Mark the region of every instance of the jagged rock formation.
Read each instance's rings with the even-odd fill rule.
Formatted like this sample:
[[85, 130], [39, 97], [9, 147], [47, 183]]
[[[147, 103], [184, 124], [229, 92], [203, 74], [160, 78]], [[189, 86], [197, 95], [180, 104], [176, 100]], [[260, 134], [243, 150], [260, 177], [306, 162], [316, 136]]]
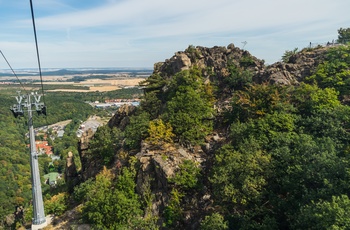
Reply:
[[264, 61], [252, 56], [248, 51], [240, 49], [234, 46], [234, 44], [231, 44], [226, 47], [221, 47], [217, 46], [210, 48], [198, 46], [194, 47], [191, 46], [184, 51], [176, 52], [174, 56], [164, 62], [159, 62], [154, 65], [154, 74], [159, 74], [164, 77], [170, 77], [179, 72], [196, 66], [203, 70], [204, 77], [209, 77], [214, 76], [218, 79], [229, 76], [228, 63], [231, 62], [238, 66], [245, 66], [257, 74], [264, 69]]
[[[86, 180], [97, 175], [102, 168], [102, 163], [101, 159], [92, 158], [88, 156], [87, 152], [89, 148], [89, 142], [93, 137], [94, 134], [91, 129], [89, 129], [83, 133], [79, 141], [78, 146], [79, 155], [82, 163], [81, 177], [82, 181]], [[129, 117], [133, 115], [136, 111], [136, 107], [132, 105], [123, 105], [118, 109], [116, 113], [109, 121], [107, 125], [111, 128], [113, 127], [117, 127], [123, 131], [129, 123]]]
[[[238, 48], [231, 44], [226, 47], [220, 47], [216, 46], [211, 48], [191, 46], [184, 51], [176, 52], [174, 56], [164, 61], [154, 64], [154, 73], [165, 79], [170, 79], [178, 72], [196, 67], [200, 69], [206, 82], [215, 82], [223, 94], [218, 96], [216, 104], [217, 113], [215, 118], [217, 123], [220, 123], [220, 114], [229, 103], [233, 89], [226, 90], [228, 86], [224, 84], [224, 79], [230, 76], [230, 64], [251, 72], [254, 82], [286, 85], [297, 84], [304, 80], [306, 76], [310, 76], [316, 68], [323, 60], [328, 47], [320, 47], [312, 50], [306, 49], [290, 57], [288, 63], [278, 62], [269, 66], [265, 66], [263, 61], [253, 56], [247, 51]], [[214, 132], [207, 136], [203, 145], [187, 148], [176, 144], [171, 144], [161, 147], [152, 145], [143, 140], [140, 151], [136, 155], [139, 162], [139, 168], [137, 176], [137, 192], [142, 196], [149, 187], [154, 197], [151, 213], [156, 216], [163, 212], [170, 199], [170, 193], [172, 186], [171, 178], [175, 175], [181, 163], [185, 160], [195, 161], [202, 169], [203, 174], [206, 174], [213, 157], [213, 152], [225, 142], [227, 135], [228, 127], [222, 129], [217, 128]], [[188, 204], [188, 210], [183, 210], [186, 214], [186, 224], [193, 224], [196, 215], [203, 215], [202, 211], [213, 209], [210, 189], [203, 185], [203, 191], [199, 194], [188, 194], [185, 200]], [[85, 133], [81, 139], [79, 151], [82, 161], [83, 180], [95, 176], [101, 168], [101, 162], [89, 160], [85, 155], [89, 140], [93, 134]], [[129, 123], [130, 117], [136, 113], [137, 108], [133, 106], [122, 106], [108, 123], [109, 128], [116, 127], [123, 131]], [[191, 229], [197, 229], [197, 225], [187, 227]], [[114, 165], [118, 165], [121, 161], [117, 159]], [[164, 93], [166, 88], [161, 89]]]
[[[176, 144], [167, 144], [160, 146], [155, 146], [145, 141], [142, 142], [140, 152], [136, 154], [139, 163], [139, 167], [137, 175], [137, 184], [136, 191], [142, 196], [146, 189], [150, 189], [154, 197], [151, 213], [155, 216], [160, 216], [164, 211], [164, 209], [169, 202], [171, 189], [173, 185], [171, 180], [177, 172], [181, 163], [185, 160], [190, 160], [195, 162], [200, 167], [206, 168], [210, 163], [208, 154], [210, 154], [217, 144], [224, 139], [219, 133], [214, 133], [206, 137], [205, 144], [188, 149]], [[201, 194], [190, 194], [187, 201], [191, 207], [191, 212], [187, 211], [187, 217], [189, 223], [203, 210], [210, 209], [212, 202], [210, 192], [205, 188]], [[85, 133], [80, 142], [82, 155], [84, 160], [83, 167], [83, 172], [84, 180], [96, 175], [99, 171], [101, 162], [95, 161], [90, 161], [84, 157], [84, 153], [88, 148], [88, 140], [93, 137], [89, 133]], [[135, 108], [131, 106], [124, 106], [119, 109], [109, 123], [114, 125], [119, 128], [126, 124], [122, 121], [128, 121], [130, 115], [134, 112]], [[122, 162], [117, 159], [114, 165], [118, 169], [122, 165], [117, 165]], [[161, 225], [163, 220], [160, 218], [159, 223]]]
[[108, 125], [111, 129], [113, 127], [117, 127], [123, 131], [129, 122], [129, 117], [133, 115], [136, 111], [136, 107], [132, 105], [124, 104], [126, 105], [123, 105], [119, 108], [114, 116], [109, 120]]
[[288, 85], [291, 84], [297, 84], [302, 81], [314, 71], [316, 66], [324, 60], [324, 53], [331, 47], [319, 47], [312, 49], [305, 49], [291, 56], [288, 63], [278, 62], [268, 66], [264, 66], [264, 61], [253, 56], [247, 51], [235, 47], [233, 43], [225, 47], [219, 47], [217, 46], [209, 48], [199, 46], [195, 47], [190, 47], [184, 51], [176, 52], [174, 56], [164, 62], [159, 62], [154, 65], [154, 73], [169, 78], [178, 72], [182, 70], [190, 69], [191, 67], [196, 66], [203, 70], [204, 77], [208, 77], [219, 79], [223, 79], [229, 75], [228, 64], [231, 62], [237, 66], [246, 68], [253, 73], [253, 78], [256, 83], [261, 83], [265, 82]]
[[137, 183], [137, 191], [141, 194], [143, 194], [146, 183], [151, 183], [152, 191], [155, 195], [155, 200], [152, 209], [153, 215], [157, 216], [163, 211], [166, 204], [168, 203], [170, 190], [169, 181], [175, 174], [181, 163], [185, 160], [189, 160], [197, 162], [199, 164], [203, 163], [207, 157], [205, 153], [200, 148], [192, 152], [180, 146], [176, 146], [172, 144], [162, 146], [161, 148], [156, 148], [148, 143], [143, 141], [141, 148], [141, 151], [136, 155], [140, 163], [140, 168], [138, 172]]
[[69, 152], [67, 157], [66, 160], [66, 166], [64, 175], [66, 183], [67, 183], [69, 192], [72, 192], [74, 188], [74, 186], [78, 184], [78, 175], [76, 166], [74, 161], [74, 157], [72, 152]]
[[286, 85], [297, 84], [305, 79], [306, 76], [310, 76], [315, 69], [324, 59], [324, 55], [328, 47], [319, 47], [316, 49], [305, 49], [295, 55], [291, 56], [288, 63], [278, 62], [271, 65], [267, 67], [257, 75], [254, 76], [255, 82], [260, 83], [266, 82]]
[[102, 167], [101, 162], [97, 161], [92, 161], [87, 155], [87, 153], [89, 145], [89, 141], [92, 139], [93, 135], [93, 131], [90, 129], [83, 133], [79, 141], [78, 146], [78, 150], [82, 165], [81, 176], [81, 180], [84, 181], [92, 177], [96, 176]]

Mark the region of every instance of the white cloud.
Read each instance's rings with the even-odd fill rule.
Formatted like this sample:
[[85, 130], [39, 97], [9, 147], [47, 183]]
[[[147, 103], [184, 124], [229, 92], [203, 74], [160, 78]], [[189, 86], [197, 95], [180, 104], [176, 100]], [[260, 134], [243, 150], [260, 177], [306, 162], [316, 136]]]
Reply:
[[[236, 33], [255, 30], [280, 28], [285, 27], [285, 30], [294, 25], [300, 26], [313, 22], [318, 18], [324, 18], [325, 21], [330, 20], [329, 11], [339, 10], [337, 2], [330, 4], [326, 1], [322, 1], [310, 0], [306, 3], [300, 0], [292, 1], [278, 1], [274, 0], [260, 1], [255, 0], [235, 1], [218, 0], [216, 1], [195, 1], [181, 0], [175, 1], [153, 0], [147, 1], [133, 0], [119, 2], [115, 1], [110, 1], [107, 5], [97, 8], [39, 18], [37, 20], [39, 30], [71, 30], [82, 29], [86, 30], [91, 29], [92, 33], [94, 29], [109, 27], [107, 34], [114, 31], [123, 31], [122, 36], [137, 37], [140, 39], [175, 36], [191, 35], [212, 34], [225, 32]], [[335, 21], [341, 16], [334, 15], [332, 20]]]
[[[76, 1], [74, 8], [69, 0], [54, 1], [50, 0], [38, 0], [39, 11], [47, 9], [52, 13], [36, 14], [37, 27], [41, 51], [47, 61], [48, 65], [66, 65], [87, 63], [110, 66], [117, 61], [129, 60], [130, 65], [151, 65], [157, 61], [161, 61], [169, 57], [178, 50], [182, 50], [190, 44], [207, 46], [220, 45], [227, 45], [233, 41], [235, 45], [240, 47], [243, 40], [248, 42], [246, 48], [259, 58], [277, 61], [286, 49], [291, 49], [297, 46], [304, 46], [310, 41], [335, 38], [339, 27], [349, 27], [350, 17], [347, 12], [350, 7], [350, 2], [342, 0], [296, 0], [292, 1], [280, 0], [187, 0], [168, 1], [164, 0], [111, 0], [99, 1], [100, 6], [78, 8]], [[17, 28], [17, 32], [11, 31], [11, 36], [19, 38], [18, 31], [29, 31], [31, 24], [30, 17], [28, 20], [9, 23]], [[8, 45], [19, 52], [21, 46], [18, 41]], [[32, 31], [27, 36], [26, 42], [32, 41]], [[0, 36], [0, 45], [4, 38]], [[135, 63], [131, 62], [135, 57]]]

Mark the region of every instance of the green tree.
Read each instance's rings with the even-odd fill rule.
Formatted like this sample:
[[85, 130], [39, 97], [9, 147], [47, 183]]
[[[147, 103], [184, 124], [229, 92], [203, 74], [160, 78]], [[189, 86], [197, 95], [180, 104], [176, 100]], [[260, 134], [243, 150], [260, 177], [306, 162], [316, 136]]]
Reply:
[[156, 90], [154, 91], [146, 92], [143, 98], [142, 97], [141, 105], [140, 105], [142, 110], [148, 112], [146, 113], [150, 114], [150, 119], [157, 119], [161, 113], [162, 106], [162, 102], [161, 101], [157, 96], [157, 92]]
[[67, 201], [68, 199], [68, 194], [66, 193], [59, 193], [59, 194], [52, 196], [51, 199], [45, 201], [45, 210], [48, 214], [61, 215], [68, 209]]
[[290, 88], [282, 86], [265, 84], [251, 84], [244, 90], [240, 90], [236, 91], [233, 95], [232, 104], [232, 108], [226, 115], [228, 122], [235, 122], [239, 120], [243, 122], [248, 120], [262, 117], [269, 113], [279, 112], [284, 111], [288, 112], [293, 110], [293, 107], [290, 103]]
[[338, 29], [338, 42], [341, 43], [345, 44], [346, 43], [350, 42], [350, 28], [342, 28]]
[[[144, 104], [148, 104], [148, 103], [152, 104], [152, 108], [157, 108], [157, 110], [159, 109], [158, 104], [159, 106], [159, 101], [163, 104], [166, 100], [166, 95], [163, 88], [169, 84], [169, 80], [165, 78], [164, 78], [159, 74], [152, 74], [150, 77], [140, 83], [140, 86], [144, 88], [145, 96], [144, 98], [147, 100], [143, 101]], [[141, 102], [141, 106], [147, 111], [147, 107], [146, 109], [144, 105], [143, 107]], [[156, 114], [155, 112], [151, 111], [150, 114]], [[152, 98], [152, 99], [153, 100], [149, 101], [148, 100]], [[155, 118], [157, 117], [153, 117], [151, 118]]]
[[286, 50], [284, 53], [282, 57], [282, 61], [286, 63], [288, 63], [290, 59], [290, 57], [296, 54], [297, 52], [298, 54], [298, 48], [294, 48], [293, 50]]
[[297, 219], [293, 224], [293, 229], [328, 230], [342, 230], [350, 229], [350, 221], [349, 217], [350, 213], [350, 201], [347, 195], [342, 195], [340, 196], [332, 196], [331, 201], [323, 201], [313, 202], [309, 205], [302, 207], [299, 215]]
[[334, 88], [339, 91], [341, 95], [345, 95], [349, 94], [350, 72], [350, 46], [338, 46], [327, 50], [325, 61], [318, 65], [314, 73], [310, 76], [306, 78], [306, 82], [311, 83], [315, 83], [321, 88]]
[[142, 224], [142, 214], [140, 198], [135, 192], [135, 187], [136, 185], [134, 181], [137, 172], [131, 167], [129, 168], [125, 167], [117, 178], [114, 178], [114, 174], [105, 168], [101, 173], [96, 176], [96, 181], [90, 186], [86, 194], [86, 201], [83, 206], [83, 217], [86, 219], [98, 229], [137, 229], [140, 224]]
[[172, 188], [170, 199], [168, 204], [165, 208], [164, 210], [165, 224], [166, 227], [173, 227], [179, 225], [179, 223], [182, 219], [183, 214], [183, 210], [181, 206], [181, 201], [184, 195], [184, 194], [175, 188], [173, 190]]
[[224, 217], [220, 214], [218, 213], [214, 213], [208, 216], [205, 216], [204, 220], [201, 222], [200, 229], [203, 230], [214, 230], [212, 229], [220, 230], [224, 230], [228, 229], [228, 225], [227, 221], [224, 221]]
[[[302, 84], [296, 87], [279, 87], [266, 85], [258, 86], [253, 85], [244, 90], [236, 92], [233, 107], [229, 114], [231, 130], [229, 138], [230, 144], [221, 148], [216, 154], [211, 176], [209, 180], [212, 184], [216, 200], [224, 211], [225, 216], [229, 216], [230, 228], [247, 229], [291, 229], [291, 225], [298, 219], [297, 214], [302, 206], [310, 204], [312, 200], [325, 200], [332, 196], [338, 196], [345, 193], [348, 189], [347, 182], [349, 178], [348, 170], [349, 122], [349, 114], [347, 106], [340, 105], [337, 91], [330, 88], [321, 89], [314, 85]], [[258, 153], [270, 160], [265, 164], [254, 164], [254, 160], [261, 159]], [[239, 199], [248, 201], [243, 204]], [[245, 172], [250, 170], [254, 171], [250, 174]], [[258, 184], [251, 188], [248, 186]]]
[[74, 187], [74, 191], [73, 196], [75, 201], [81, 203], [85, 202], [87, 198], [86, 195], [94, 186], [94, 182], [91, 178]]
[[128, 126], [126, 127], [125, 132], [125, 144], [127, 148], [132, 149], [136, 149], [140, 148], [141, 144], [141, 141], [146, 138], [147, 138], [148, 134], [149, 122], [150, 121], [149, 114], [146, 112], [142, 112], [139, 114], [135, 115], [130, 118], [130, 122]]
[[237, 66], [234, 62], [230, 61], [227, 66], [229, 71], [229, 76], [228, 76], [224, 78], [224, 82], [228, 85], [230, 89], [238, 90], [242, 90], [243, 89], [252, 83], [252, 79], [253, 75], [249, 70], [243, 68], [247, 67], [251, 64], [248, 61], [244, 62], [245, 59], [241, 60], [241, 65], [243, 65], [243, 67]]
[[292, 102], [299, 111], [303, 116], [308, 116], [324, 109], [333, 109], [341, 105], [338, 99], [338, 92], [333, 88], [328, 88], [322, 89], [315, 85], [311, 85], [302, 83], [299, 87], [295, 88], [292, 98], [293, 102]]
[[[267, 183], [267, 171], [271, 160], [270, 156], [258, 149], [252, 149], [247, 147], [245, 151], [241, 152], [234, 150], [232, 146], [228, 145], [224, 145], [216, 154], [215, 157], [214, 165], [212, 169], [212, 174], [209, 179], [213, 186], [216, 199], [222, 204], [227, 205], [227, 208], [233, 209], [238, 212], [242, 212], [248, 204], [256, 201], [260, 199], [265, 187]], [[249, 142], [245, 144], [253, 144]]]
[[169, 99], [166, 105], [166, 111], [163, 116], [165, 121], [169, 122], [173, 128], [174, 133], [181, 143], [196, 143], [201, 142], [205, 135], [207, 135], [212, 129], [213, 124], [212, 119], [214, 111], [212, 106], [213, 96], [209, 94], [210, 92], [206, 88], [199, 70], [193, 69], [188, 71], [182, 71], [175, 76], [170, 87]]
[[105, 164], [107, 164], [111, 162], [117, 151], [121, 146], [122, 144], [123, 137], [122, 133], [119, 129], [115, 128], [110, 128], [106, 125], [98, 128], [93, 138], [89, 143], [89, 154], [93, 157], [102, 159]]
[[184, 160], [179, 166], [179, 168], [174, 177], [170, 181], [175, 183], [176, 186], [181, 189], [186, 190], [197, 187], [201, 169], [196, 165], [196, 163], [190, 160]]
[[212, 116], [212, 110], [209, 103], [202, 99], [199, 94], [192, 88], [183, 86], [176, 94], [167, 104], [167, 111], [166, 115], [167, 119], [172, 126], [175, 134], [179, 138], [180, 142], [184, 143], [186, 142], [195, 143], [202, 140], [202, 138], [212, 130], [212, 121], [208, 119]]
[[284, 228], [294, 222], [295, 215], [301, 206], [309, 204], [312, 200], [325, 199], [333, 195], [339, 195], [344, 193], [348, 188], [347, 181], [349, 176], [347, 172], [349, 159], [337, 156], [337, 143], [330, 138], [315, 138], [309, 135], [302, 134], [282, 138], [276, 143], [276, 147], [271, 151], [273, 162], [273, 170], [274, 174], [270, 181], [269, 192], [271, 205], [274, 205], [280, 223]]

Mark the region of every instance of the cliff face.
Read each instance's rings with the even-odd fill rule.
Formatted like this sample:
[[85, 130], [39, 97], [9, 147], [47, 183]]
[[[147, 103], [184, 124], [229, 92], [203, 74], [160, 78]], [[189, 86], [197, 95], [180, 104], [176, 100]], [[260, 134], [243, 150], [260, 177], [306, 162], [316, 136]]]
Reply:
[[[230, 66], [234, 65], [235, 67], [251, 72], [254, 83], [284, 84], [282, 85], [298, 84], [304, 80], [306, 76], [310, 76], [320, 62], [324, 61], [324, 56], [327, 49], [322, 47], [311, 50], [306, 49], [290, 57], [289, 63], [278, 62], [268, 66], [264, 66], [264, 61], [252, 56], [248, 51], [242, 50], [231, 44], [226, 47], [189, 47], [184, 51], [176, 52], [174, 56], [164, 61], [155, 64], [153, 75], [157, 74], [164, 79], [170, 79], [178, 72], [196, 67], [200, 69], [206, 82], [215, 82], [223, 94], [217, 96], [215, 122], [220, 124], [221, 113], [227, 105], [234, 89], [228, 87], [224, 80], [230, 76]], [[173, 186], [171, 179], [178, 171], [181, 164], [186, 160], [191, 161], [202, 168], [203, 176], [206, 176], [207, 169], [211, 167], [214, 151], [226, 141], [227, 135], [227, 127], [216, 129], [205, 138], [204, 143], [199, 146], [182, 146], [178, 143], [174, 143], [160, 147], [155, 146], [144, 140], [139, 151], [136, 155], [139, 165], [137, 179], [137, 192], [142, 196], [145, 192], [146, 187], [150, 188], [154, 197], [151, 211], [154, 216], [161, 216], [170, 198], [170, 192]], [[183, 206], [188, 228], [196, 229], [199, 225], [194, 220], [208, 210], [213, 209], [210, 189], [204, 183], [202, 191], [195, 194], [187, 194]], [[82, 159], [84, 180], [97, 174], [101, 167], [102, 161], [91, 161], [83, 154], [88, 148], [88, 141], [92, 136], [87, 133], [82, 138], [80, 142], [80, 154]], [[129, 123], [130, 119], [137, 112], [137, 108], [130, 106], [122, 106], [108, 123], [109, 128], [116, 127], [123, 131]], [[113, 165], [124, 164], [116, 158]], [[160, 218], [160, 225], [164, 221]], [[167, 89], [161, 89], [161, 93]]]

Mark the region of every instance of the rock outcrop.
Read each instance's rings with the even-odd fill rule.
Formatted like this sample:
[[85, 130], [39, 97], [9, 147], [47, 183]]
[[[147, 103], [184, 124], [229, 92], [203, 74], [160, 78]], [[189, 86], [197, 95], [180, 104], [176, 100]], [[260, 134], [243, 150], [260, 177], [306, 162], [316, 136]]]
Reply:
[[74, 161], [74, 157], [72, 152], [68, 152], [68, 155], [66, 159], [66, 166], [64, 175], [65, 179], [68, 189], [69, 192], [73, 192], [74, 188], [74, 186], [78, 184], [79, 180], [76, 166]]
[[118, 127], [119, 129], [124, 130], [127, 125], [128, 123], [129, 125], [129, 117], [133, 115], [136, 111], [136, 107], [132, 105], [124, 104], [126, 105], [123, 105], [118, 109], [113, 117], [109, 120], [108, 125], [110, 128], [114, 127]]
[[[220, 47], [216, 46], [211, 48], [190, 46], [184, 51], [176, 52], [174, 56], [164, 61], [154, 64], [154, 73], [167, 80], [171, 78], [178, 72], [196, 67], [201, 70], [206, 82], [213, 82], [221, 90], [227, 88], [224, 79], [230, 76], [230, 65], [249, 71], [254, 82], [286, 85], [297, 84], [304, 80], [306, 76], [310, 76], [316, 68], [324, 59], [327, 48], [306, 49], [290, 57], [288, 63], [280, 62], [267, 66], [264, 65], [264, 61], [252, 56], [248, 51], [240, 49], [231, 44], [226, 47]], [[142, 196], [148, 188], [154, 197], [152, 210], [146, 210], [156, 216], [160, 215], [170, 200], [170, 192], [173, 186], [171, 179], [176, 174], [180, 164], [185, 160], [191, 160], [201, 167], [203, 174], [207, 173], [206, 169], [211, 166], [215, 149], [220, 147], [225, 141], [229, 128], [214, 128], [214, 132], [205, 138], [205, 143], [200, 146], [194, 146], [185, 147], [173, 143], [159, 147], [152, 145], [146, 141], [142, 142], [140, 151], [136, 155], [139, 165], [137, 177], [137, 192]], [[195, 215], [203, 215], [203, 210], [213, 209], [212, 204], [210, 189], [203, 185], [203, 191], [199, 194], [187, 194], [185, 200], [190, 208], [184, 211], [188, 224], [192, 223]], [[87, 132], [81, 137], [79, 152], [82, 160], [83, 178], [85, 180], [96, 175], [102, 167], [102, 163], [97, 160], [93, 161], [86, 156], [89, 141], [92, 137], [92, 133]], [[108, 123], [109, 128], [116, 127], [123, 131], [130, 121], [130, 117], [136, 113], [137, 108], [133, 106], [121, 106]], [[217, 123], [221, 122], [220, 114], [230, 102], [230, 97], [235, 89], [226, 90], [225, 95], [218, 95], [216, 105], [217, 113], [215, 118]], [[126, 163], [116, 158], [115, 165], [121, 164], [117, 168]], [[196, 229], [196, 225], [188, 228]]]
[[257, 74], [264, 69], [264, 61], [252, 56], [248, 51], [240, 49], [234, 46], [234, 44], [231, 44], [226, 47], [221, 47], [217, 46], [210, 48], [198, 46], [196, 47], [190, 46], [184, 51], [176, 52], [174, 56], [164, 62], [159, 62], [154, 65], [154, 73], [159, 74], [164, 77], [170, 77], [179, 72], [196, 66], [203, 70], [204, 77], [211, 77], [215, 76], [217, 78], [227, 77], [229, 74], [228, 63], [232, 63], [238, 66], [244, 66]]
[[[160, 147], [156, 147], [143, 141], [141, 151], [135, 156], [138, 158], [140, 165], [137, 176], [137, 192], [142, 195], [146, 193], [145, 189], [150, 189], [154, 198], [151, 212], [153, 216], [162, 216], [162, 214], [169, 201], [171, 191], [174, 185], [172, 180], [177, 172], [180, 166], [185, 160], [189, 160], [195, 162], [198, 167], [205, 168], [208, 157], [206, 153], [200, 148], [195, 148], [191, 150], [172, 144], [167, 144]], [[204, 189], [202, 194], [188, 194], [189, 200], [191, 200], [192, 210], [188, 217], [188, 222], [193, 217], [194, 213], [198, 212], [204, 208], [203, 206], [208, 206], [211, 202], [208, 203], [208, 195]], [[158, 223], [161, 225], [164, 219], [160, 218]], [[145, 213], [146, 217], [149, 213]]]
[[317, 65], [321, 63], [324, 59], [326, 51], [332, 47], [319, 47], [312, 49], [306, 48], [292, 56], [287, 63], [281, 62], [277, 62], [271, 65], [267, 66], [264, 65], [264, 61], [252, 56], [248, 51], [235, 47], [232, 43], [226, 47], [220, 47], [216, 46], [211, 48], [201, 47], [202, 46], [193, 47], [191, 46], [184, 51], [176, 52], [174, 56], [162, 62], [156, 63], [154, 66], [154, 73], [166, 78], [169, 78], [178, 72], [182, 70], [190, 69], [191, 67], [196, 66], [203, 70], [204, 77], [221, 80], [229, 75], [228, 64], [232, 63], [237, 66], [249, 70], [253, 75], [253, 80], [257, 83], [267, 82], [273, 84], [281, 84], [285, 85], [296, 84], [304, 80], [306, 76], [310, 76], [315, 69]]
[[97, 159], [92, 159], [88, 156], [87, 152], [89, 147], [89, 141], [92, 139], [94, 132], [90, 129], [83, 133], [79, 141], [78, 146], [78, 150], [81, 161], [82, 166], [81, 175], [81, 180], [84, 181], [92, 177], [96, 176], [101, 169], [102, 167], [102, 162]]
[[265, 69], [258, 74], [254, 76], [255, 82], [260, 83], [267, 82], [273, 84], [280, 84], [285, 85], [298, 84], [306, 78], [304, 77], [310, 76], [318, 65], [324, 60], [324, 56], [326, 52], [329, 47], [319, 47], [315, 49], [305, 49], [298, 53], [290, 57], [288, 63], [278, 62], [266, 67]]
[[[103, 162], [102, 164], [102, 159], [92, 158], [87, 153], [89, 149], [89, 141], [93, 138], [94, 132], [90, 129], [83, 133], [79, 141], [78, 146], [79, 155], [81, 160], [82, 165], [81, 176], [82, 181], [86, 180], [97, 175], [102, 168]], [[118, 109], [113, 117], [109, 121], [107, 125], [111, 128], [113, 127], [117, 127], [122, 130], [129, 124], [129, 117], [133, 115], [136, 111], [136, 107], [132, 105], [123, 105]]]

